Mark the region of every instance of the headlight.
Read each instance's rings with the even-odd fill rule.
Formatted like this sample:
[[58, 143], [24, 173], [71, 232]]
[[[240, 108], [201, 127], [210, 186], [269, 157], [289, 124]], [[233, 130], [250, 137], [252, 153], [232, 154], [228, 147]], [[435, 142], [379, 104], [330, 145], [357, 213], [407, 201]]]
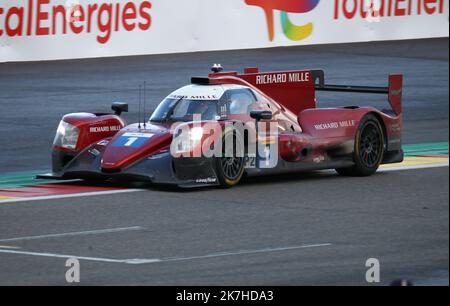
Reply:
[[190, 129], [182, 129], [178, 130], [175, 134], [175, 141], [171, 144], [175, 146], [171, 148], [175, 151], [171, 151], [178, 154], [180, 153], [184, 153], [193, 151], [200, 143], [203, 137], [204, 131], [202, 127], [195, 127]]
[[72, 149], [72, 150], [76, 148], [78, 139], [79, 137], [80, 129], [70, 124], [63, 121], [61, 121], [58, 127], [54, 141], [54, 146], [57, 146], [68, 149]]
[[197, 142], [201, 140], [203, 136], [204, 131], [202, 127], [195, 127], [191, 129], [189, 135], [190, 133], [190, 140], [195, 142], [195, 141]]

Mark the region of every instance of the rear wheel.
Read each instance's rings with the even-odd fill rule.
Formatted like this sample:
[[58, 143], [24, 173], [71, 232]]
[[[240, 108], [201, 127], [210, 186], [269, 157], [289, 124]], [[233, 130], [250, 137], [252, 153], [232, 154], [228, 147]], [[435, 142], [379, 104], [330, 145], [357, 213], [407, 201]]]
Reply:
[[355, 164], [352, 168], [347, 168], [335, 169], [340, 174], [346, 176], [369, 176], [375, 173], [378, 169], [383, 159], [385, 148], [385, 142], [382, 125], [376, 116], [372, 115], [366, 115], [363, 119], [358, 129], [355, 139], [355, 144], [353, 156]]
[[[242, 177], [244, 173], [245, 164], [245, 160], [243, 151], [244, 147], [244, 143], [241, 138], [234, 133], [228, 133], [223, 137], [222, 146], [222, 156], [217, 158], [216, 159], [216, 168], [219, 181], [222, 187], [228, 188], [238, 184]], [[230, 147], [227, 153], [226, 143]], [[233, 145], [231, 148], [231, 143]]]

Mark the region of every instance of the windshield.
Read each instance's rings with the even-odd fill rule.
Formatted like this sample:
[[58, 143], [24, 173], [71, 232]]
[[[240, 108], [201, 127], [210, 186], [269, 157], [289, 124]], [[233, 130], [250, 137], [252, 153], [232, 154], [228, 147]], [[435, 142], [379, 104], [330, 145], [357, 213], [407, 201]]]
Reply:
[[193, 121], [195, 115], [201, 115], [201, 120], [216, 120], [218, 113], [218, 100], [193, 100], [181, 98], [179, 99], [167, 98], [162, 101], [149, 120], [154, 122], [173, 121], [180, 121], [182, 122]]

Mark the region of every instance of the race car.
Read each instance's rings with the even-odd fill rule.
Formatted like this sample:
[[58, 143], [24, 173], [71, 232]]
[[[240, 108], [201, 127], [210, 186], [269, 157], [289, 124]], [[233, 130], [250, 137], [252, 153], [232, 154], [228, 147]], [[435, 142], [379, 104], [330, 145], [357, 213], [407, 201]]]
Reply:
[[[260, 72], [258, 68], [245, 68], [243, 75], [236, 72], [224, 72], [222, 66], [214, 65], [211, 73], [205, 77], [193, 77], [190, 84], [169, 94], [154, 111], [148, 120], [128, 125], [120, 115], [128, 110], [128, 103], [112, 103], [113, 113], [77, 113], [65, 115], [59, 124], [52, 149], [53, 171], [50, 178], [73, 179], [144, 181], [156, 184], [172, 184], [185, 188], [208, 186], [230, 187], [239, 183], [244, 176], [256, 176], [317, 170], [332, 169], [345, 176], [369, 176], [375, 173], [381, 164], [403, 162], [402, 139], [402, 75], [390, 75], [388, 87], [351, 86], [326, 84], [324, 70], [306, 70], [271, 72]], [[373, 107], [351, 105], [333, 108], [316, 108], [316, 91], [349, 92], [386, 95], [391, 106], [389, 110], [379, 110]]]

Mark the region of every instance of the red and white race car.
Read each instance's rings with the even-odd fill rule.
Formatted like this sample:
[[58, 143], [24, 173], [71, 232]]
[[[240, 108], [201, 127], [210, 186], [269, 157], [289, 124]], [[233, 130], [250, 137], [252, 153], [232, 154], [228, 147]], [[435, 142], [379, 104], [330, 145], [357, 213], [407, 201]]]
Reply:
[[[258, 68], [247, 68], [243, 74], [235, 72], [223, 72], [220, 65], [215, 65], [212, 73], [205, 77], [193, 77], [191, 85], [178, 89], [161, 102], [148, 121], [127, 125], [119, 115], [128, 109], [128, 105], [123, 103], [113, 103], [114, 114], [102, 114], [78, 113], [64, 116], [58, 128], [53, 147], [53, 178], [110, 179], [145, 181], [161, 184], [175, 184], [182, 187], [215, 186], [232, 186], [237, 184], [244, 175], [251, 176], [326, 169], [336, 169], [341, 175], [364, 176], [373, 175], [381, 164], [402, 162], [403, 158], [402, 143], [402, 75], [390, 75], [388, 87], [370, 87], [326, 84], [323, 70], [306, 70], [262, 73]], [[356, 106], [346, 106], [334, 108], [316, 108], [316, 91], [352, 92], [382, 94], [387, 96], [392, 109], [381, 111], [372, 107]]]

